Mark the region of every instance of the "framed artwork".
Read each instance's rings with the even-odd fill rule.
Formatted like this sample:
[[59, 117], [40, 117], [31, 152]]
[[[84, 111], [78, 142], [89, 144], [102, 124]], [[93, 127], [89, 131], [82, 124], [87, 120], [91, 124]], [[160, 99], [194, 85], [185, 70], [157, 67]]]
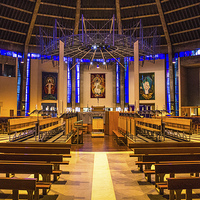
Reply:
[[91, 98], [105, 98], [105, 74], [91, 74]]
[[42, 73], [42, 99], [45, 100], [57, 100], [57, 78], [58, 74], [57, 73], [43, 72]]
[[155, 74], [153, 73], [140, 73], [139, 76], [139, 100], [155, 100]]

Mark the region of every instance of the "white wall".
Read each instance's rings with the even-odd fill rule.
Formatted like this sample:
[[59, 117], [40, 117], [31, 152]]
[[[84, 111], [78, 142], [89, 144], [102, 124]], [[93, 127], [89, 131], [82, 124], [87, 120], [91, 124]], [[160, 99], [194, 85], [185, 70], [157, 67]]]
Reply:
[[[113, 88], [113, 71], [109, 70], [99, 69], [91, 69], [89, 70], [84, 68], [83, 77], [83, 84], [84, 82], [83, 90], [82, 95], [83, 93], [83, 102], [82, 106], [85, 107], [98, 106], [113, 107], [113, 90], [116, 88]], [[97, 99], [98, 98], [90, 98], [91, 94], [90, 95], [91, 85], [90, 87], [91, 81], [91, 76], [90, 78], [91, 73], [105, 73], [105, 79], [106, 85], [105, 94], [105, 98], [99, 98], [99, 103]]]
[[9, 64], [16, 65], [16, 77], [8, 77], [0, 76], [0, 116], [10, 116], [10, 110], [14, 110], [14, 114], [16, 117], [17, 113], [17, 60], [18, 59], [5, 56], [1, 56], [0, 59], [0, 63], [5, 64], [5, 62]]
[[[143, 104], [154, 103], [155, 105], [155, 109], [157, 109], [162, 110], [164, 105], [165, 105], [165, 92], [166, 94], [165, 87], [165, 60], [163, 59], [161, 60], [156, 60], [155, 63], [154, 63], [147, 61], [144, 62], [144, 66], [139, 68], [139, 73], [150, 73], [154, 72], [155, 74], [155, 100], [141, 100], [138, 102]], [[134, 62], [131, 62], [129, 66], [129, 104], [135, 104], [134, 89]]]
[[46, 60], [43, 62], [40, 61], [42, 60], [32, 59], [31, 62], [31, 69], [30, 76], [31, 74], [30, 83], [30, 112], [34, 110], [36, 105], [37, 105], [38, 109], [40, 109], [42, 103], [57, 103], [57, 100], [43, 100], [42, 97], [42, 72], [51, 72], [58, 73], [58, 67], [53, 67], [52, 61], [48, 61]]

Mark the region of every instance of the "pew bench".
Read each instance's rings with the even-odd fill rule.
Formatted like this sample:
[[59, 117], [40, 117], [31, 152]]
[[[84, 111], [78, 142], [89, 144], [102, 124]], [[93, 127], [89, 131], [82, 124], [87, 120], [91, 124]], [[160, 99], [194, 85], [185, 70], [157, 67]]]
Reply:
[[39, 143], [40, 141], [43, 142], [47, 140], [53, 136], [54, 136], [59, 133], [63, 131], [64, 130], [63, 128], [64, 124], [59, 123], [54, 125], [53, 125], [46, 128], [40, 130], [39, 135]]
[[192, 133], [192, 120], [190, 119], [171, 118], [163, 118], [163, 122], [165, 123], [165, 131], [167, 136], [170, 137], [179, 139], [185, 141], [190, 141], [190, 136]]
[[124, 140], [125, 141], [124, 135], [121, 135], [123, 134], [115, 130], [113, 130], [114, 135], [116, 136], [116, 140], [118, 144], [125, 144]]
[[167, 188], [167, 183], [164, 182], [164, 178], [166, 174], [170, 174], [170, 178], [175, 178], [175, 175], [178, 174], [186, 174], [184, 173], [192, 174], [196, 174], [194, 175], [198, 177], [200, 172], [200, 165], [199, 161], [198, 163], [190, 162], [192, 163], [177, 163], [159, 164], [155, 164], [155, 178], [156, 186], [159, 190], [160, 194], [163, 194], [165, 188], [166, 190]]
[[[47, 194], [47, 190], [51, 188], [50, 175], [52, 174], [57, 176], [59, 172], [61, 175], [61, 171], [58, 172], [57, 170], [55, 171], [53, 170], [53, 166], [52, 164], [36, 163], [22, 163], [8, 162], [2, 163], [4, 162], [0, 162], [0, 173], [5, 173], [7, 178], [8, 177], [12, 176], [15, 174], [34, 174], [34, 177], [35, 179], [36, 177], [38, 185], [37, 183], [38, 190], [36, 192], [38, 193], [35, 195], [39, 196], [39, 189], [43, 189], [43, 194]], [[42, 181], [39, 181], [39, 174], [43, 175], [42, 176]]]
[[35, 132], [35, 124], [37, 121], [37, 119], [36, 118], [32, 118], [28, 117], [26, 118], [20, 118], [12, 119], [8, 119], [8, 127], [9, 141], [15, 141], [19, 139], [24, 138], [28, 136], [33, 135]]
[[38, 142], [3, 142], [5, 143], [0, 143], [0, 146], [4, 146], [19, 147], [48, 147], [52, 148], [56, 147], [63, 148], [71, 148], [71, 144], [68, 144], [64, 142], [60, 143], [54, 143]]
[[176, 194], [176, 200], [181, 200], [181, 193], [183, 189], [186, 189], [186, 200], [192, 200], [192, 189], [200, 189], [200, 178], [198, 177], [189, 177], [185, 178], [168, 178], [167, 181], [167, 189], [170, 190], [169, 200], [174, 200], [174, 191]]
[[140, 161], [137, 161], [135, 162], [138, 166], [141, 172], [142, 170], [143, 172], [143, 166], [145, 166], [145, 170], [151, 169], [151, 166], [155, 164], [167, 162], [186, 162], [184, 163], [191, 162], [199, 162], [200, 160], [200, 154], [159, 154], [157, 155], [143, 155], [140, 157]]
[[[36, 191], [36, 183], [37, 179], [35, 178], [0, 178], [0, 189], [11, 190], [13, 191], [13, 200], [19, 200], [19, 190], [27, 190], [28, 194], [27, 199], [29, 200], [33, 200], [33, 192]], [[39, 197], [34, 198], [39, 200]]]
[[143, 154], [147, 155], [152, 154], [177, 154], [192, 153], [190, 154], [195, 153], [200, 153], [200, 147], [186, 147], [188, 148], [182, 147], [165, 147], [161, 148], [135, 148], [134, 150], [134, 154]]
[[164, 136], [163, 132], [164, 133], [161, 119], [144, 118], [137, 118], [136, 120], [135, 118], [136, 124], [136, 129], [137, 133], [141, 134], [142, 135], [155, 141], [162, 141]]
[[70, 149], [68, 148], [62, 148], [54, 147], [56, 148], [44, 147], [4, 147], [0, 146], [0, 152], [3, 153], [20, 153], [25, 154], [23, 153], [30, 154], [70, 154]]
[[129, 148], [134, 148], [132, 149], [139, 148], [150, 148], [165, 147], [200, 147], [200, 142], [143, 142], [139, 143], [139, 142], [137, 143], [131, 143], [129, 144]]

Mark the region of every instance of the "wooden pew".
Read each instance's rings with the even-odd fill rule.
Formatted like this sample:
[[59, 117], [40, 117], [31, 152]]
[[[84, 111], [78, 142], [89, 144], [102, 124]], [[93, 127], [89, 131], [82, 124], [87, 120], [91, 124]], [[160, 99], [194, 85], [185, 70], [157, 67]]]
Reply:
[[9, 129], [9, 133], [24, 131], [25, 130], [35, 128], [35, 123], [37, 122], [37, 118], [33, 117], [35, 118], [25, 117], [27, 118], [22, 118], [8, 119]]
[[200, 163], [170, 163], [168, 164], [155, 164], [155, 179], [157, 188], [160, 190], [160, 194], [163, 194], [164, 189], [167, 189], [167, 185], [168, 184], [164, 183], [164, 177], [166, 174], [170, 174], [170, 178], [175, 178], [175, 174], [180, 174], [189, 173], [187, 174], [195, 173], [197, 177], [198, 175], [199, 177], [200, 169]]
[[71, 144], [63, 143], [65, 142], [61, 143], [54, 143], [38, 142], [7, 142], [3, 143], [0, 143], [0, 146], [5, 146], [20, 147], [45, 147], [56, 148], [54, 147], [61, 148], [71, 148]]
[[163, 118], [163, 122], [165, 123], [165, 130], [167, 135], [171, 137], [187, 141], [190, 141], [190, 136], [192, 133], [192, 121], [191, 119], [173, 118]]
[[60, 165], [69, 165], [69, 161], [63, 161], [63, 156], [59, 154], [60, 155], [56, 154], [27, 154], [5, 153], [1, 153], [0, 156], [0, 162], [22, 162], [20, 163], [27, 162], [41, 162], [53, 164], [54, 168], [52, 169], [56, 170], [60, 170]]
[[146, 137], [156, 141], [162, 141], [165, 136], [164, 135], [164, 129], [162, 125], [162, 121], [161, 119], [143, 118], [137, 118], [135, 119], [136, 123], [136, 131], [140, 133], [140, 134], [145, 136]]
[[[141, 156], [141, 161], [136, 161], [136, 164], [140, 167], [143, 166], [145, 165], [145, 169], [151, 169], [151, 167], [153, 164], [165, 162], [185, 162], [200, 161], [200, 154], [164, 154], [156, 155], [145, 155]], [[143, 168], [144, 167], [140, 168], [140, 171], [143, 171]]]
[[37, 118], [25, 117], [27, 118], [22, 118], [8, 119], [8, 127], [9, 141], [15, 141], [22, 138], [26, 137], [35, 133], [35, 125], [37, 121]]
[[118, 144], [122, 144], [121, 143], [125, 144], [124, 141], [125, 137], [124, 139], [124, 135], [123, 135], [119, 132], [115, 130], [113, 130], [114, 135], [116, 136], [116, 140]]
[[187, 153], [200, 153], [200, 147], [186, 147], [188, 148], [182, 147], [166, 147], [162, 148], [135, 148], [134, 150], [134, 154], [142, 154], [146, 155], [153, 154], [170, 154]]
[[133, 143], [129, 144], [129, 148], [150, 148], [165, 147], [200, 147], [200, 142], [159, 142], [153, 143], [155, 142], [150, 143], [145, 142], [141, 143]]
[[0, 152], [3, 153], [19, 153], [36, 154], [70, 154], [70, 149], [68, 148], [62, 148], [54, 147], [56, 148], [44, 147], [9, 147], [3, 146], [5, 147], [0, 146]]
[[[12, 190], [13, 192], [13, 200], [19, 200], [19, 190], [27, 190], [28, 194], [27, 200], [33, 200], [33, 192], [36, 191], [36, 183], [37, 179], [35, 178], [0, 178], [0, 189]], [[40, 199], [38, 198], [40, 197], [36, 198], [34, 199]]]
[[167, 178], [167, 182], [168, 190], [170, 190], [169, 200], [174, 200], [174, 190], [176, 193], [176, 200], [181, 200], [181, 193], [183, 189], [186, 189], [186, 200], [192, 200], [192, 189], [200, 189], [200, 178], [198, 177], [189, 177], [185, 178]]
[[[55, 171], [53, 170], [53, 166], [52, 164], [34, 163], [13, 163], [15, 162], [9, 163], [10, 162], [6, 163], [0, 162], [0, 173], [6, 173], [7, 178], [11, 174], [34, 174], [34, 178], [37, 178], [37, 182], [36, 186], [38, 190], [36, 195], [39, 196], [39, 189], [43, 189], [43, 194], [46, 194], [46, 191], [48, 188], [49, 190], [51, 185], [50, 180], [50, 175], [53, 174], [61, 174], [61, 171]], [[39, 182], [39, 174], [41, 174], [43, 179], [42, 182]], [[45, 184], [43, 183], [44, 181], [45, 183]]]
[[50, 138], [51, 137], [55, 135], [59, 132], [62, 132], [62, 130], [64, 135], [64, 127], [65, 123], [61, 123], [61, 119], [57, 118], [47, 118], [49, 119], [44, 119], [39, 121], [39, 125], [37, 126], [39, 126], [38, 130], [39, 128], [38, 135], [39, 133], [38, 141], [42, 141], [43, 142]]

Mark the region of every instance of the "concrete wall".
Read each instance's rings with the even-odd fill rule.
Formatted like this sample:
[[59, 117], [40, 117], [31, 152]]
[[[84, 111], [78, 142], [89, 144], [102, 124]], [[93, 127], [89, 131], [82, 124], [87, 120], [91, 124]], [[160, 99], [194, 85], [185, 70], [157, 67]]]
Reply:
[[[83, 73], [83, 77], [81, 78], [84, 85], [81, 87], [82, 91], [81, 93], [83, 94], [82, 101], [83, 101], [81, 105], [84, 107], [99, 106], [113, 107], [113, 93], [115, 89], [113, 86], [113, 76], [115, 76], [113, 67], [111, 67], [107, 70], [99, 68], [94, 67], [89, 70], [88, 71], [88, 67], [82, 67], [82, 66], [80, 67], [84, 70]], [[91, 73], [105, 73], [106, 91], [105, 89], [106, 95], [105, 93], [105, 98], [99, 98], [99, 102], [97, 98], [90, 98], [90, 94], [91, 86], [90, 87], [91, 81], [91, 76], [90, 78]]]
[[[156, 60], [155, 63], [149, 62], [150, 61], [145, 61], [143, 67], [140, 66], [139, 71], [139, 73], [149, 73], [154, 72], [155, 74], [155, 100], [140, 100], [139, 103], [142, 104], [150, 104], [154, 103], [156, 109], [162, 110], [166, 103], [165, 97], [166, 93], [165, 88], [165, 61], [164, 59], [162, 60]], [[129, 73], [129, 104], [135, 104], [134, 87], [134, 66], [134, 62], [130, 62]]]
[[31, 61], [31, 66], [30, 77], [31, 75], [30, 82], [30, 112], [34, 110], [36, 105], [37, 105], [38, 109], [40, 109], [42, 103], [57, 103], [57, 100], [42, 100], [42, 72], [52, 72], [57, 73], [58, 71], [58, 67], [53, 67], [52, 61], [44, 61], [42, 64], [41, 60], [33, 59]]
[[10, 116], [10, 110], [14, 110], [14, 116], [18, 115], [17, 114], [17, 59], [15, 58], [4, 56], [0, 56], [0, 63], [2, 64], [6, 64], [15, 65], [16, 67], [16, 76], [14, 77], [10, 77], [0, 76], [0, 116]]

